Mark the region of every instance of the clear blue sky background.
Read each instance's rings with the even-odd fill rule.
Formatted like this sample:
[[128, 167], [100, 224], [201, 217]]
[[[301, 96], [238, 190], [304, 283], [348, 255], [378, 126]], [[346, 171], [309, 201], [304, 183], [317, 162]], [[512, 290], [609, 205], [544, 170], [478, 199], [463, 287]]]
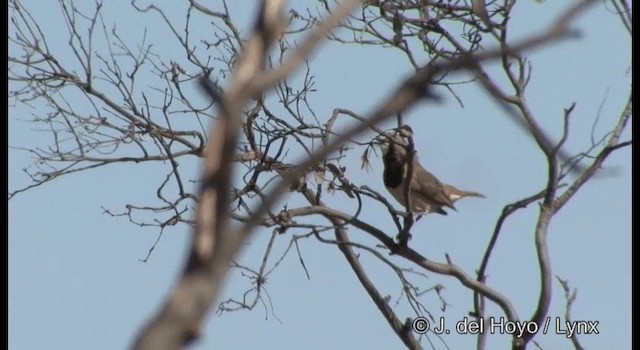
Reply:
[[[127, 203], [144, 203], [153, 198], [155, 187], [165, 174], [166, 166], [128, 164], [67, 176], [14, 197], [9, 203], [9, 348], [14, 349], [126, 349], [141, 326], [158, 308], [177, 278], [190, 243], [190, 233], [186, 226], [167, 230], [147, 263], [140, 262], [157, 237], [157, 230], [134, 226], [126, 220], [103, 215], [101, 206], [118, 212]], [[488, 198], [464, 200], [449, 217], [429, 216], [416, 224], [410, 245], [431, 259], [443, 262], [445, 253], [470, 274], [477, 268], [496, 219], [504, 205], [540, 190], [545, 178], [544, 160], [532, 141], [512, 125], [501, 110], [478, 87], [470, 86], [457, 90], [464, 102], [463, 109], [448, 94], [441, 105], [421, 103], [406, 116], [417, 135], [416, 143], [422, 162], [445, 182], [484, 193]], [[403, 347], [370, 300], [336, 248], [310, 239], [301, 241], [300, 248], [311, 278], [307, 279], [295, 253], [288, 256], [267, 281], [269, 303], [250, 312], [210, 314], [196, 349], [302, 349], [387, 349]], [[582, 335], [580, 339], [588, 349], [631, 349], [631, 150], [626, 149], [611, 156], [606, 163], [617, 175], [591, 180], [553, 220], [549, 229], [549, 245], [554, 274], [569, 280], [579, 293], [571, 313], [575, 320], [599, 321], [599, 335]], [[625, 104], [630, 84], [630, 40], [616, 16], [599, 3], [574, 25], [583, 33], [582, 39], [559, 43], [529, 54], [534, 74], [527, 95], [534, 113], [555, 138], [559, 135], [562, 110], [576, 101], [568, 150], [576, 153], [588, 145], [591, 127], [602, 103], [598, 136], [610, 129]], [[326, 44], [311, 62], [318, 92], [310, 100], [320, 119], [329, 116], [333, 108], [346, 108], [362, 113], [372, 110], [410, 71], [403, 58], [389, 50]], [[537, 206], [533, 205], [513, 216], [505, 228], [488, 271], [490, 284], [511, 298], [522, 320], [531, 316], [538, 296], [538, 281], [533, 240]], [[133, 44], [147, 25], [158, 50], [182, 63], [183, 52], [173, 47], [157, 17], [134, 14], [126, 1], [105, 2], [105, 22], [115, 22]], [[428, 293], [422, 301], [436, 317], [444, 316], [449, 324], [462, 319], [472, 308], [471, 294], [453, 279], [430, 274], [423, 287], [443, 283], [448, 309], [440, 313], [437, 297]], [[570, 2], [558, 1], [520, 1], [512, 19], [514, 37], [520, 37], [543, 28]], [[61, 57], [70, 57], [64, 25], [56, 2], [24, 1], [44, 30], [58, 40], [50, 42]], [[9, 104], [9, 146], [47, 145], [47, 135], [25, 122], [32, 110]], [[380, 289], [395, 300], [401, 295], [398, 281], [387, 269], [363, 253], [362, 258]], [[367, 184], [384, 193], [380, 172], [359, 170], [359, 148], [345, 161], [348, 175], [359, 184]], [[21, 170], [31, 162], [28, 153], [9, 149], [9, 190], [14, 190], [30, 183]], [[240, 260], [249, 264], [259, 260], [271, 232], [259, 232], [246, 247]], [[381, 207], [368, 206], [362, 217], [393, 235], [393, 226]], [[230, 8], [246, 35], [255, 1], [238, 1]], [[566, 337], [551, 333], [535, 338], [545, 350], [572, 348]], [[563, 317], [565, 301], [559, 284], [555, 281], [550, 318]], [[443, 339], [452, 348], [474, 348], [475, 336], [451, 334]], [[234, 273], [227, 286], [226, 295], [238, 296], [248, 287], [248, 281]], [[503, 336], [491, 336], [488, 349], [507, 348], [509, 339]], [[290, 237], [280, 236], [276, 250], [282, 253]], [[354, 229], [350, 231], [351, 238], [371, 243]], [[405, 306], [398, 307], [400, 317], [410, 316]], [[381, 166], [380, 158], [373, 158], [374, 170]], [[338, 207], [348, 212], [355, 207], [348, 204]], [[432, 335], [437, 349], [444, 346]], [[194, 174], [198, 166], [187, 164]]]

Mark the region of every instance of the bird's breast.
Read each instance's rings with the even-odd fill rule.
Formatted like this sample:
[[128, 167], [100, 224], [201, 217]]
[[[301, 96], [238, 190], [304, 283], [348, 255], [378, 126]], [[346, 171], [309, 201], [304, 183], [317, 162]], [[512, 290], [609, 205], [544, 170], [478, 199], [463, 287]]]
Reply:
[[401, 187], [403, 181], [404, 169], [404, 164], [399, 160], [395, 157], [391, 156], [385, 156], [384, 163], [385, 161], [385, 168], [383, 174], [383, 181], [386, 187], [389, 188]]

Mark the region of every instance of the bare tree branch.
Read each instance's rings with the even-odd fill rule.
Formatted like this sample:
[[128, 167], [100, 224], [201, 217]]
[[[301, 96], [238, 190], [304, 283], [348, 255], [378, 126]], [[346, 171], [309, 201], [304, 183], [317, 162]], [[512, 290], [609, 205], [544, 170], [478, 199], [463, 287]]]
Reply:
[[[334, 225], [336, 238], [340, 250], [356, 275], [361, 284], [393, 330], [402, 341], [406, 345], [408, 349], [423, 349], [415, 338], [412, 333], [405, 328], [402, 322], [391, 308], [388, 303], [369, 278], [358, 258], [349, 244], [349, 238], [344, 227], [345, 221], [327, 213], [325, 216]], [[308, 201], [317, 208], [328, 208], [320, 201], [308, 190], [303, 193]]]
[[[134, 349], [177, 349], [191, 342], [199, 336], [201, 322], [210, 306], [216, 299], [227, 271], [229, 263], [238, 250], [247, 235], [230, 235], [228, 219], [228, 196], [235, 147], [241, 125], [241, 110], [250, 97], [247, 93], [250, 78], [262, 70], [267, 51], [277, 37], [277, 33], [281, 30], [281, 13], [282, 1], [274, 0], [265, 0], [257, 17], [254, 34], [245, 47], [245, 51], [238, 61], [233, 82], [228, 92], [221, 101], [221, 112], [206, 148], [203, 175], [204, 182], [201, 189], [197, 215], [197, 224], [191, 253], [182, 278], [158, 315], [145, 327], [134, 345]], [[204, 80], [206, 91], [211, 91], [208, 80]]]
[[[577, 0], [547, 26], [517, 41], [510, 40], [513, 0], [483, 1], [362, 1], [336, 1], [320, 0], [315, 7], [294, 2], [285, 16], [281, 0], [264, 0], [247, 41], [224, 0], [213, 5], [191, 0], [181, 5], [185, 15], [182, 22], [157, 3], [144, 4], [131, 0], [132, 11], [139, 15], [151, 16], [165, 26], [180, 55], [167, 59], [165, 52], [156, 52], [145, 31], [134, 43], [103, 17], [105, 4], [97, 3], [86, 13], [66, 1], [59, 2], [67, 33], [64, 55], [52, 46], [47, 31], [18, 0], [10, 0], [11, 22], [9, 67], [10, 103], [33, 107], [29, 120], [51, 138], [47, 146], [12, 147], [34, 158], [31, 166], [23, 171], [32, 183], [9, 193], [9, 197], [69, 174], [122, 163], [162, 165], [166, 172], [160, 174], [153, 204], [128, 203], [123, 210], [102, 209], [105, 215], [123, 218], [140, 227], [155, 227], [159, 233], [143, 261], [147, 260], [167, 227], [181, 224], [194, 229], [193, 246], [181, 276], [165, 303], [137, 338], [135, 349], [180, 348], [199, 337], [203, 318], [219, 298], [220, 287], [230, 269], [246, 276], [252, 285], [240, 298], [231, 297], [218, 306], [218, 311], [250, 309], [260, 305], [275, 315], [265, 283], [295, 245], [303, 272], [310, 277], [297, 241], [312, 237], [339, 250], [395, 334], [409, 349], [419, 349], [424, 338], [435, 348], [429, 337], [417, 337], [381, 292], [385, 286], [375, 284], [358, 252], [370, 254], [397, 275], [401, 290], [397, 301], [409, 306], [415, 315], [434, 317], [419, 297], [426, 292], [406, 276], [422, 278], [435, 274], [454, 277], [466, 291], [473, 291], [474, 318], [489, 318], [488, 298], [509, 321], [519, 321], [518, 311], [507, 294], [488, 283], [489, 263], [506, 222], [515, 212], [537, 202], [540, 207], [533, 236], [540, 275], [539, 294], [531, 320], [539, 325], [549, 312], [553, 274], [547, 246], [548, 227], [555, 214], [596, 174], [610, 154], [631, 145], [633, 140], [620, 141], [632, 114], [632, 92], [615, 126], [602, 135], [594, 136], [600, 113], [594, 124], [590, 145], [573, 156], [564, 147], [574, 131], [571, 117], [576, 103], [566, 103], [560, 140], [551, 140], [545, 128], [546, 119], [540, 118], [526, 97], [533, 66], [523, 53], [580, 34], [570, 26], [596, 0]], [[377, 125], [395, 117], [401, 126], [408, 110], [421, 101], [440, 102], [439, 86], [463, 106], [467, 102], [456, 86], [477, 81], [520, 130], [532, 137], [546, 161], [544, 189], [505, 206], [499, 215], [477, 271], [467, 273], [446, 253], [441, 262], [429, 259], [407, 244], [410, 229], [414, 230], [408, 194], [404, 215], [371, 187], [359, 184], [344, 157], [356, 148], [365, 149], [360, 160], [367, 171], [371, 154], [377, 154], [367, 131], [382, 132]], [[310, 57], [323, 40], [391, 49], [402, 56], [413, 72], [367, 113], [333, 106], [323, 116], [308, 97], [316, 90]], [[271, 234], [258, 268], [233, 259], [241, 245], [259, 227]], [[384, 232], [361, 214], [373, 202], [397, 232]], [[609, 0], [612, 10], [631, 34], [631, 7], [625, 0]], [[199, 178], [189, 176], [182, 165], [190, 159], [205, 163]], [[513, 349], [524, 349], [531, 341], [536, 347], [535, 333], [512, 339]], [[287, 247], [275, 263], [269, 258], [277, 243]], [[353, 210], [335, 209], [327, 197], [329, 193], [341, 205], [355, 205]], [[439, 284], [427, 290], [438, 293], [442, 312], [447, 305]], [[484, 348], [488, 334], [479, 334], [476, 347]], [[567, 295], [567, 320], [572, 300], [563, 281], [559, 279]], [[366, 234], [347, 236], [348, 227], [356, 228]], [[193, 96], [203, 90], [208, 98], [203, 102]], [[224, 90], [217, 84], [230, 76], [230, 83]], [[198, 27], [203, 19], [211, 25], [205, 32]], [[310, 205], [296, 203], [299, 192]], [[498, 73], [487, 64], [497, 62]], [[193, 89], [193, 82], [200, 82], [200, 91]], [[335, 241], [323, 235], [334, 233]], [[413, 267], [404, 269], [397, 261]]]
[[[570, 324], [573, 323], [571, 316], [571, 308], [577, 296], [577, 289], [574, 289], [572, 292], [568, 281], [562, 279], [556, 275], [557, 280], [561, 285], [564, 291], [565, 301], [566, 299], [565, 318], [566, 322]], [[569, 338], [576, 350], [584, 350], [584, 348], [581, 344], [576, 334], [575, 334]]]

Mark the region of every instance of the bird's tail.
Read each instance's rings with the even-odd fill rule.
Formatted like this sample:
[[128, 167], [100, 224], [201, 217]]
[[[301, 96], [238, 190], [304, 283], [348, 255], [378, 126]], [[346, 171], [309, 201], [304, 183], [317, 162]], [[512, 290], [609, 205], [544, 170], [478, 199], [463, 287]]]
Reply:
[[443, 185], [445, 193], [454, 201], [461, 198], [466, 197], [471, 197], [486, 198], [483, 194], [476, 192], [460, 190], [450, 185], [445, 184]]
[[464, 191], [460, 190], [459, 192], [462, 198], [463, 197], [470, 197], [487, 198], [483, 194], [475, 192], [469, 191]]

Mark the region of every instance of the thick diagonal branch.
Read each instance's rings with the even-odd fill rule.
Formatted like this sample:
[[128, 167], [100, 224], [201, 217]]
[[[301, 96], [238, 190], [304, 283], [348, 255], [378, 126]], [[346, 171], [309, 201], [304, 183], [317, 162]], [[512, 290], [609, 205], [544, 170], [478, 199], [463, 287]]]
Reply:
[[220, 104], [220, 112], [206, 147], [204, 157], [203, 182], [200, 192], [196, 218], [197, 222], [191, 251], [184, 272], [177, 285], [156, 317], [143, 329], [134, 346], [135, 349], [145, 350], [166, 349], [178, 349], [190, 343], [199, 336], [201, 323], [220, 290], [230, 262], [247, 235], [233, 235], [228, 228], [229, 217], [228, 213], [229, 191], [232, 174], [235, 148], [242, 123], [242, 110], [251, 96], [247, 87], [251, 82], [251, 77], [263, 71], [267, 50], [277, 37], [278, 31], [282, 29], [281, 14], [282, 0], [264, 0], [257, 20], [254, 34], [246, 44], [245, 49], [235, 68], [233, 81], [227, 93], [223, 97], [208, 80], [203, 80], [203, 89]]
[[[322, 215], [331, 222], [334, 227], [338, 247], [346, 259], [359, 281], [392, 329], [405, 345], [410, 349], [422, 349], [422, 348], [411, 332], [406, 330], [402, 321], [400, 320], [370, 279], [352, 248], [349, 244], [350, 241], [345, 228], [345, 220], [338, 215], [331, 215], [331, 213], [337, 213], [327, 209]], [[313, 194], [310, 190], [303, 191], [303, 193], [308, 202], [316, 208], [329, 208]]]

